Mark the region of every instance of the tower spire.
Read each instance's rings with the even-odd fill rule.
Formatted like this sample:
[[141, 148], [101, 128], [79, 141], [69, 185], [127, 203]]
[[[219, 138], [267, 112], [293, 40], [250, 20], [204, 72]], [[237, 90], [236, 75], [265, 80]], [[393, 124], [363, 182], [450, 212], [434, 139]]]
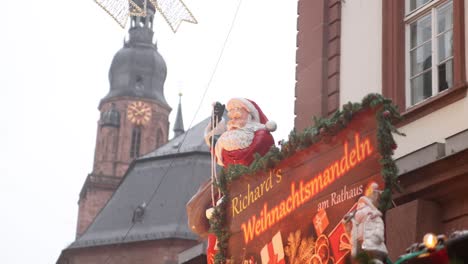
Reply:
[[179, 93], [179, 102], [176, 119], [175, 124], [173, 129], [174, 133], [174, 137], [176, 137], [184, 133], [185, 132], [183, 122], [181, 106], [181, 101], [182, 93]]

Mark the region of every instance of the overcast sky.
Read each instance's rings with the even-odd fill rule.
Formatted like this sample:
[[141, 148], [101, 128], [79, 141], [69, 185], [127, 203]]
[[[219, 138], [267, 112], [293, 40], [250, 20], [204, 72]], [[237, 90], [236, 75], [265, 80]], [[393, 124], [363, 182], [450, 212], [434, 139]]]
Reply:
[[[99, 113], [97, 109], [99, 100], [109, 91], [108, 72], [113, 55], [121, 48], [126, 31], [91, 0], [68, 1], [50, 0], [2, 1], [0, 56], [0, 88], [2, 101], [0, 105], [0, 172], [2, 189], [0, 193], [0, 259], [2, 263], [55, 263], [62, 249], [74, 240], [76, 224], [78, 196], [87, 174], [91, 172]], [[240, 0], [184, 0], [198, 21], [198, 25], [183, 23], [175, 35], [158, 14], [154, 29], [159, 51], [165, 59], [168, 69], [165, 91], [166, 99], [174, 109], [170, 116], [171, 129], [176, 112], [179, 90], [183, 93], [183, 112], [185, 128], [194, 120], [194, 124], [209, 116], [212, 101], [226, 102], [230, 97], [246, 97], [257, 102], [268, 117], [278, 123], [278, 131], [274, 133], [275, 140], [285, 139], [293, 126], [297, 1], [246, 0], [241, 2], [240, 9], [223, 56], [198, 114], [194, 115], [213, 72]]]

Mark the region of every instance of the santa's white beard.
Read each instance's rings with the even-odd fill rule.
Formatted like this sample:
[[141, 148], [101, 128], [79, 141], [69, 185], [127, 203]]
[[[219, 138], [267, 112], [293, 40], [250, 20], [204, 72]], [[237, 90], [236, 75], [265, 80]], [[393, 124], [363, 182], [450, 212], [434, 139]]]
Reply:
[[254, 136], [254, 131], [249, 130], [247, 129], [242, 128], [240, 129], [229, 130], [223, 133], [217, 141], [216, 146], [217, 148], [221, 148], [229, 151], [241, 149], [246, 148], [252, 143]]
[[264, 129], [265, 127], [264, 125], [256, 122], [248, 122], [244, 127], [232, 130], [228, 130], [221, 134], [220, 138], [218, 139], [215, 147], [215, 151], [218, 159], [221, 159], [221, 154], [223, 149], [229, 151], [237, 150], [246, 148], [250, 146], [254, 138], [255, 132], [260, 129]]

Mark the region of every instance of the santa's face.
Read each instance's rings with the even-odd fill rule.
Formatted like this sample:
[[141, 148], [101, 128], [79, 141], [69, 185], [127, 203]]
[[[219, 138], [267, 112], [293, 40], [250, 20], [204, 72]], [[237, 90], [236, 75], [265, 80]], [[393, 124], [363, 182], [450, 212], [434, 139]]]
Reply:
[[244, 107], [240, 106], [235, 106], [229, 109], [228, 110], [228, 116], [230, 120], [228, 121], [227, 125], [227, 129], [230, 130], [237, 129], [241, 128], [245, 126], [249, 120], [250, 115], [249, 113]]

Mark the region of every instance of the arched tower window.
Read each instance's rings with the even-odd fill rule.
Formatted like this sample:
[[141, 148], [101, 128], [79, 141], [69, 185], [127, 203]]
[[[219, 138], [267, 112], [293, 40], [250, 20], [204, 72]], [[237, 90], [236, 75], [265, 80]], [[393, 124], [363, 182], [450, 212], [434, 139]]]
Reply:
[[139, 156], [140, 154], [141, 133], [141, 127], [138, 126], [133, 128], [132, 133], [131, 141], [130, 156], [131, 158], [135, 158]]
[[143, 78], [142, 76], [138, 75], [136, 77], [136, 81], [135, 88], [138, 90], [142, 90], [144, 89]]
[[163, 132], [161, 128], [160, 127], [157, 131], [156, 138], [156, 147], [160, 147], [163, 143]]

